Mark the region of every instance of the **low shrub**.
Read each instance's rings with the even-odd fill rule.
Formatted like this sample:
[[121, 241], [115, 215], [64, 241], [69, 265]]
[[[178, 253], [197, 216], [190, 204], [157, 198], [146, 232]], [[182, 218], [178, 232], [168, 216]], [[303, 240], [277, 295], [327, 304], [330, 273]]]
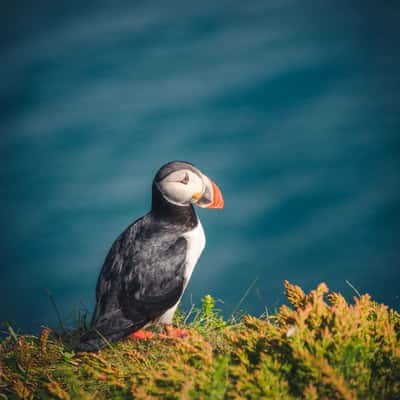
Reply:
[[351, 305], [339, 293], [330, 293], [324, 283], [306, 295], [300, 287], [285, 282], [286, 293], [290, 306], [282, 305], [276, 315], [259, 317], [244, 316], [241, 321], [225, 321], [216, 309], [213, 298], [209, 295], [205, 297], [201, 308], [190, 311], [190, 315], [178, 313], [176, 324], [189, 328], [189, 335], [182, 339], [167, 338], [144, 341], [124, 340], [96, 353], [76, 353], [68, 349], [68, 344], [46, 327], [39, 337], [28, 335], [18, 335], [10, 328], [10, 335], [0, 343], [0, 399], [130, 399], [331, 399], [400, 399], [400, 315], [386, 306], [375, 302], [367, 294], [355, 297]]

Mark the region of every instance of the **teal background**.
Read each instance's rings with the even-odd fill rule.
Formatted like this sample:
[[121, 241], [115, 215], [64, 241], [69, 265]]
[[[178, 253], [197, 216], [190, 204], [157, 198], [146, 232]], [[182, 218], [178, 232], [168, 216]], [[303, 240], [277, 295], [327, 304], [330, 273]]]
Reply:
[[344, 280], [388, 304], [399, 309], [400, 161], [400, 96], [399, 7], [397, 2], [202, 1], [172, 1], [166, 2], [35, 2], [19, 1], [1, 6], [0, 79], [0, 180], [1, 253], [0, 274], [0, 321], [8, 320], [22, 330], [35, 331], [43, 324], [54, 324], [57, 319], [44, 289], [50, 289], [66, 321], [74, 308], [93, 308], [95, 283], [104, 258], [115, 237], [130, 223], [149, 210], [151, 181], [158, 167], [173, 158], [193, 162], [222, 188], [226, 206], [223, 211], [198, 210], [207, 235], [207, 245], [183, 301], [186, 307], [208, 293], [224, 301], [218, 304], [228, 316], [252, 281], [259, 279], [241, 306], [255, 315], [274, 308], [284, 300], [282, 283], [285, 278], [309, 290], [322, 280], [351, 299], [354, 294]]

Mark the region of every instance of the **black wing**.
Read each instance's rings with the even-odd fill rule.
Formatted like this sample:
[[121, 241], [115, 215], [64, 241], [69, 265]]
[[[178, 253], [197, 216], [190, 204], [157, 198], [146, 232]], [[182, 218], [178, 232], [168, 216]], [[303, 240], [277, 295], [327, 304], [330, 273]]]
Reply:
[[183, 292], [186, 245], [186, 240], [170, 229], [166, 230], [161, 226], [149, 223], [151, 217], [147, 215], [133, 224], [124, 231], [114, 243], [107, 256], [98, 280], [96, 290], [96, 306], [91, 325], [91, 330], [81, 338], [80, 349], [88, 351], [104, 347], [104, 337], [110, 341], [116, 341], [140, 328], [160, 316], [178, 301]]

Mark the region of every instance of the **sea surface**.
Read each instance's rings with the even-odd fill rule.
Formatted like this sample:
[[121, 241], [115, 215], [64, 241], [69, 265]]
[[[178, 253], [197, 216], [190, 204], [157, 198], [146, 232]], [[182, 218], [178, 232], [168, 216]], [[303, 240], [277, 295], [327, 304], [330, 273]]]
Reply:
[[219, 184], [225, 199], [225, 210], [197, 210], [207, 235], [207, 245], [182, 302], [187, 309], [209, 292], [227, 317], [237, 308], [256, 314], [273, 311], [284, 301], [283, 283], [285, 279], [311, 291], [321, 280], [350, 299], [356, 294], [348, 283], [395, 308], [400, 309], [400, 97], [399, 9], [398, 2], [206, 1], [171, 1], [36, 2], [17, 1], [1, 6], [0, 73], [0, 224], [0, 321], [7, 320], [22, 331], [38, 331], [42, 325], [58, 323], [49, 292], [66, 324], [72, 324], [80, 309], [93, 309], [95, 282], [105, 256], [114, 239], [131, 222], [149, 211], [151, 182], [156, 170], [167, 161], [178, 159], [192, 162]]

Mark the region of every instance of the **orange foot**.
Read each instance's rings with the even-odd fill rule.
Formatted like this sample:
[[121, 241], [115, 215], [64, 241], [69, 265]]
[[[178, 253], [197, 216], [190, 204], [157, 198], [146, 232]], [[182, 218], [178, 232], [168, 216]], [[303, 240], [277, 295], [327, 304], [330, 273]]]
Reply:
[[147, 331], [141, 329], [141, 330], [136, 331], [128, 336], [129, 339], [134, 340], [145, 340], [154, 338], [155, 335], [151, 332]]
[[189, 333], [188, 329], [175, 328], [171, 325], [165, 325], [165, 332], [167, 333], [161, 333], [157, 336], [162, 339], [169, 338], [182, 338], [187, 337]]

